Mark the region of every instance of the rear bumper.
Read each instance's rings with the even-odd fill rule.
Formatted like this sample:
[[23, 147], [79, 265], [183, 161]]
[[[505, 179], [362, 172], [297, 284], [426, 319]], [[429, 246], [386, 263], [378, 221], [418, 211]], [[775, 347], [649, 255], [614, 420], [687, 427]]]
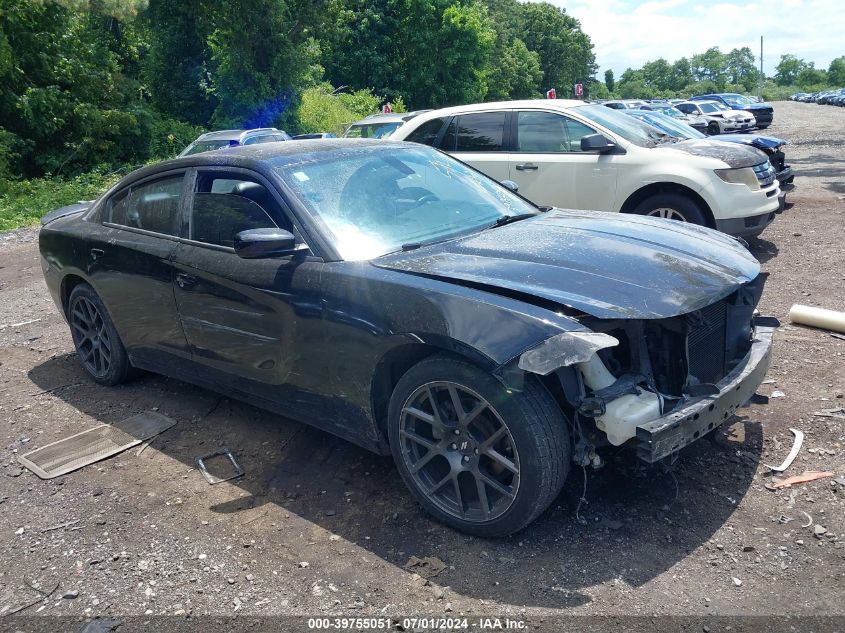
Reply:
[[749, 400], [763, 380], [771, 362], [771, 347], [775, 327], [757, 325], [751, 349], [738, 366], [716, 385], [720, 391], [717, 395], [705, 397], [661, 417], [638, 426], [636, 430], [637, 454], [644, 461], [652, 463], [671, 455], [727, 421], [735, 411]]

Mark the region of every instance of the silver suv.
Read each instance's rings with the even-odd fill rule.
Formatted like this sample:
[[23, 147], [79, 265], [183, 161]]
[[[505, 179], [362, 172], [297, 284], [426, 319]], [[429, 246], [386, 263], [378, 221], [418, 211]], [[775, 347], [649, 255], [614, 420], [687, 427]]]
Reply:
[[183, 156], [222, 149], [228, 147], [261, 143], [292, 140], [285, 131], [274, 128], [256, 128], [247, 130], [222, 130], [203, 134], [185, 148], [178, 156]]

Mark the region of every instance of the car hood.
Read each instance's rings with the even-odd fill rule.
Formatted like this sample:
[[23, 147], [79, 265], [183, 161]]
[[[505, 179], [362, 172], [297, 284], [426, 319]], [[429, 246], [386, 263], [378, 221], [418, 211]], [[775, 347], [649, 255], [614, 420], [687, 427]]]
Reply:
[[743, 134], [720, 134], [717, 140], [753, 146], [758, 148], [775, 149], [787, 144], [787, 141], [780, 139], [761, 135]]
[[759, 263], [736, 240], [713, 230], [673, 221], [612, 213], [555, 210], [536, 217], [457, 239], [379, 258], [371, 262], [379, 267], [473, 286], [493, 292], [554, 302], [600, 318], [650, 319], [671, 317], [700, 309], [728, 295], [760, 274]]
[[662, 145], [657, 147], [657, 151], [677, 151], [696, 156], [719, 159], [732, 168], [742, 168], [754, 166], [766, 161], [767, 157], [754, 147], [732, 143], [721, 143], [722, 135], [711, 139], [692, 139], [670, 144]]

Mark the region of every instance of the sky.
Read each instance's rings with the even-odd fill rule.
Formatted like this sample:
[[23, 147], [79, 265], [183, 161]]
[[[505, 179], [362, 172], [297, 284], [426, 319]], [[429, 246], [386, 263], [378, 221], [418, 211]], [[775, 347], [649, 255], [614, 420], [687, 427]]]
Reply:
[[845, 2], [841, 0], [782, 0], [778, 2], [723, 2], [708, 0], [652, 0], [644, 2], [625, 0], [545, 0], [562, 8], [581, 22], [582, 28], [592, 40], [599, 70], [597, 76], [600, 80], [609, 67], [618, 79], [627, 67], [639, 68], [646, 62], [663, 57], [670, 62], [699, 53], [717, 45], [725, 53], [732, 49], [747, 46], [753, 51], [759, 68], [760, 36], [764, 36], [764, 71], [767, 76], [773, 76], [781, 55], [790, 54], [814, 62], [817, 68], [827, 69], [831, 60], [845, 54]]

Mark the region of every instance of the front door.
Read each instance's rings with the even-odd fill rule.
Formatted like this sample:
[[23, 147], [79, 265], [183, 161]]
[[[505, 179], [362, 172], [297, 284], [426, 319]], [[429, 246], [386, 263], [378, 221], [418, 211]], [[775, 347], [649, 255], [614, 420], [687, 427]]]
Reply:
[[285, 403], [310, 409], [315, 403], [299, 391], [310, 392], [301, 367], [308, 359], [310, 341], [322, 318], [319, 297], [321, 262], [307, 255], [260, 259], [242, 259], [234, 252], [234, 234], [247, 229], [277, 227], [293, 230], [293, 226], [275, 198], [259, 179], [241, 172], [215, 170], [198, 173], [189, 213], [189, 239], [179, 244], [174, 255], [176, 299], [182, 324], [195, 360], [209, 377], [237, 395], [249, 394], [269, 403]]
[[581, 151], [581, 137], [597, 133], [592, 128], [570, 117], [552, 112], [536, 110], [516, 111], [516, 136], [513, 152], [510, 156], [510, 176], [519, 186], [519, 193], [536, 204], [586, 210], [615, 211], [614, 204], [616, 189], [616, 169], [613, 163], [614, 156]]

